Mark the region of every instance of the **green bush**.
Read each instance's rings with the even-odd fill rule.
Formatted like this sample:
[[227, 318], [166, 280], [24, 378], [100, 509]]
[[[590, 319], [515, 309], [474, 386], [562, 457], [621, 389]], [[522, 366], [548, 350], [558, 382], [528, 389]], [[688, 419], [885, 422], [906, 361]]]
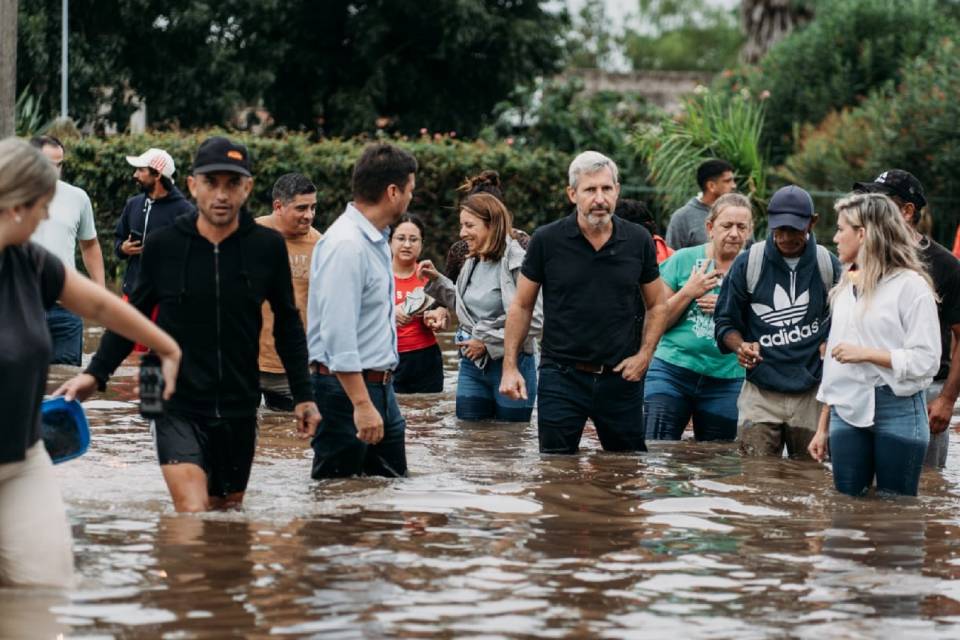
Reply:
[[[450, 244], [457, 239], [459, 220], [454, 207], [457, 201], [456, 188], [468, 176], [490, 167], [501, 172], [508, 207], [515, 215], [517, 227], [529, 231], [570, 211], [564, 190], [571, 154], [547, 149], [517, 149], [505, 143], [466, 142], [447, 137], [425, 135], [418, 139], [395, 141], [416, 156], [420, 166], [414, 200], [409, 209], [422, 213], [429, 227], [424, 256], [442, 261]], [[66, 141], [67, 151], [64, 179], [86, 190], [93, 201], [109, 279], [123, 274], [113, 251], [113, 233], [126, 199], [136, 194], [131, 168], [125, 161], [125, 155], [138, 154], [150, 147], [164, 148], [174, 157], [178, 170], [175, 176], [178, 187], [187, 194], [184, 176], [188, 173], [192, 156], [202, 140], [216, 131], [178, 132], [81, 138]], [[283, 173], [298, 171], [310, 177], [318, 187], [318, 213], [315, 226], [322, 231], [336, 218], [350, 199], [350, 177], [353, 164], [365, 145], [366, 141], [330, 139], [312, 143], [305, 135], [289, 135], [283, 138], [268, 138], [230, 134], [248, 146], [254, 163], [255, 186], [248, 206], [255, 217], [270, 212], [272, 183]]]
[[942, 242], [951, 243], [958, 221], [956, 203], [960, 198], [960, 177], [956, 170], [960, 160], [960, 135], [956, 129], [960, 117], [960, 44], [956, 40], [944, 39], [939, 42], [931, 55], [910, 61], [904, 66], [903, 81], [898, 85], [891, 84], [873, 92], [859, 107], [832, 113], [818, 127], [808, 126], [803, 130], [798, 152], [789, 158], [780, 172], [789, 179], [814, 189], [848, 191], [854, 181], [872, 179], [885, 169], [900, 168], [914, 173], [921, 181], [930, 199], [933, 216], [933, 236]]
[[917, 55], [926, 52], [940, 37], [956, 32], [957, 23], [946, 16], [936, 0], [836, 0], [818, 3], [816, 17], [807, 27], [794, 33], [773, 47], [756, 69], [747, 69], [719, 80], [722, 86], [737, 88], [744, 83], [756, 93], [769, 90], [770, 94], [763, 143], [769, 147], [773, 161], [780, 162], [793, 150], [794, 137], [800, 125], [820, 123], [831, 110], [855, 105], [873, 89], [903, 76], [902, 66]]
[[636, 155], [631, 146], [631, 134], [639, 124], [658, 122], [664, 115], [663, 111], [636, 93], [610, 91], [584, 92], [585, 84], [581, 78], [575, 76], [568, 79], [545, 81], [532, 88], [516, 90], [509, 100], [497, 105], [497, 121], [482, 132], [481, 137], [489, 142], [513, 138], [517, 147], [534, 149], [546, 147], [573, 154], [589, 149], [595, 149], [611, 157], [618, 165], [623, 175], [640, 182], [645, 176], [645, 168], [638, 165]]
[[[678, 208], [698, 192], [695, 169], [704, 161], [711, 158], [721, 158], [731, 163], [734, 167], [739, 190], [753, 198], [761, 211], [767, 196], [767, 175], [766, 162], [760, 148], [760, 138], [763, 127], [765, 110], [763, 102], [753, 99], [748, 93], [731, 95], [714, 91], [705, 91], [688, 99], [681, 114], [677, 118], [665, 120], [658, 125], [640, 128], [635, 139], [636, 148], [649, 167], [651, 180], [658, 188], [665, 213], [669, 213]], [[762, 231], [763, 219], [757, 218], [758, 228]]]

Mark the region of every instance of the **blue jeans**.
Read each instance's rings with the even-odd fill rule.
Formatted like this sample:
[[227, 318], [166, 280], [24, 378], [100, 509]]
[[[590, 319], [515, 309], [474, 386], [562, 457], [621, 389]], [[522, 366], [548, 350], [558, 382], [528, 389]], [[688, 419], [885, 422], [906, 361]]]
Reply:
[[643, 426], [643, 382], [628, 382], [618, 373], [595, 374], [578, 370], [571, 366], [543, 359], [540, 369], [538, 408], [538, 438], [541, 453], [573, 454], [577, 452], [586, 420], [592, 419], [599, 439], [604, 450], [621, 452], [646, 451]]
[[315, 400], [323, 418], [310, 445], [315, 452], [311, 475], [315, 479], [368, 475], [395, 477], [405, 476], [407, 472], [405, 449], [405, 421], [400, 412], [392, 384], [382, 384], [366, 383], [370, 399], [384, 422], [384, 437], [379, 443], [371, 445], [359, 440], [353, 417], [354, 407], [335, 375], [313, 374], [312, 379]]
[[53, 350], [50, 364], [67, 364], [77, 366], [81, 365], [83, 334], [83, 326], [81, 318], [56, 303], [47, 312], [46, 316], [48, 328], [51, 336]]
[[742, 378], [732, 379], [714, 378], [654, 357], [647, 373], [644, 385], [644, 411], [646, 440], [680, 440], [686, 426], [692, 417], [696, 441], [726, 440], [731, 442], [736, 438], [738, 414], [737, 402], [743, 382]]
[[875, 387], [875, 414], [873, 427], [857, 427], [847, 424], [831, 407], [829, 431], [829, 446], [836, 489], [844, 494], [860, 496], [866, 493], [876, 477], [876, 490], [908, 495], [917, 495], [918, 483], [930, 435], [923, 391], [908, 397], [897, 397], [887, 386]]
[[461, 356], [456, 396], [456, 417], [463, 420], [480, 420], [491, 419], [507, 422], [524, 422], [530, 420], [537, 395], [537, 383], [535, 359], [533, 355], [521, 353], [518, 359], [518, 368], [525, 381], [527, 393], [527, 400], [514, 400], [503, 395], [499, 391], [502, 374], [502, 360], [489, 360], [485, 369], [481, 369], [468, 358]]

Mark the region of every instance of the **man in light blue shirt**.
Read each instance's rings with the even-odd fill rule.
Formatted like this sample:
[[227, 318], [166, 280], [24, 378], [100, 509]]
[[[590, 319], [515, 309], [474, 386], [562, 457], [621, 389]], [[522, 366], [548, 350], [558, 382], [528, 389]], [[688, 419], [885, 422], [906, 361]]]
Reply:
[[407, 469], [405, 451], [405, 422], [399, 410], [390, 377], [398, 361], [392, 261], [389, 245], [389, 228], [406, 211], [413, 194], [417, 164], [413, 155], [389, 144], [368, 145], [353, 169], [352, 188], [354, 199], [329, 229], [313, 251], [307, 311], [307, 335], [315, 398], [324, 418], [311, 444], [315, 454], [311, 475], [316, 479], [359, 475], [404, 476]]

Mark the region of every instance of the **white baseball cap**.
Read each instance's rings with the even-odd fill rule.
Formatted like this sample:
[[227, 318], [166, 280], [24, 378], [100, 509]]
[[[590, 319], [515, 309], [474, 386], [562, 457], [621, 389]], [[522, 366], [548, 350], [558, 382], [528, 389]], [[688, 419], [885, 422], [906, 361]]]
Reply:
[[173, 158], [165, 150], [154, 148], [150, 148], [139, 156], [126, 156], [126, 161], [131, 165], [138, 168], [152, 168], [167, 178], [172, 178], [175, 171], [175, 166]]

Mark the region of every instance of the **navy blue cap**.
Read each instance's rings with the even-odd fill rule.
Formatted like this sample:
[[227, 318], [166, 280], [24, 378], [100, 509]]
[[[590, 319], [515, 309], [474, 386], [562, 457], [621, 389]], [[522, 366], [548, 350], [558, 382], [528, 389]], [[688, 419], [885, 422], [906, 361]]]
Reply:
[[768, 216], [768, 228], [773, 229], [784, 227], [788, 227], [799, 230], [806, 231], [814, 214], [814, 203], [809, 193], [803, 189], [794, 185], [790, 185], [777, 190], [770, 200], [767, 208]]

